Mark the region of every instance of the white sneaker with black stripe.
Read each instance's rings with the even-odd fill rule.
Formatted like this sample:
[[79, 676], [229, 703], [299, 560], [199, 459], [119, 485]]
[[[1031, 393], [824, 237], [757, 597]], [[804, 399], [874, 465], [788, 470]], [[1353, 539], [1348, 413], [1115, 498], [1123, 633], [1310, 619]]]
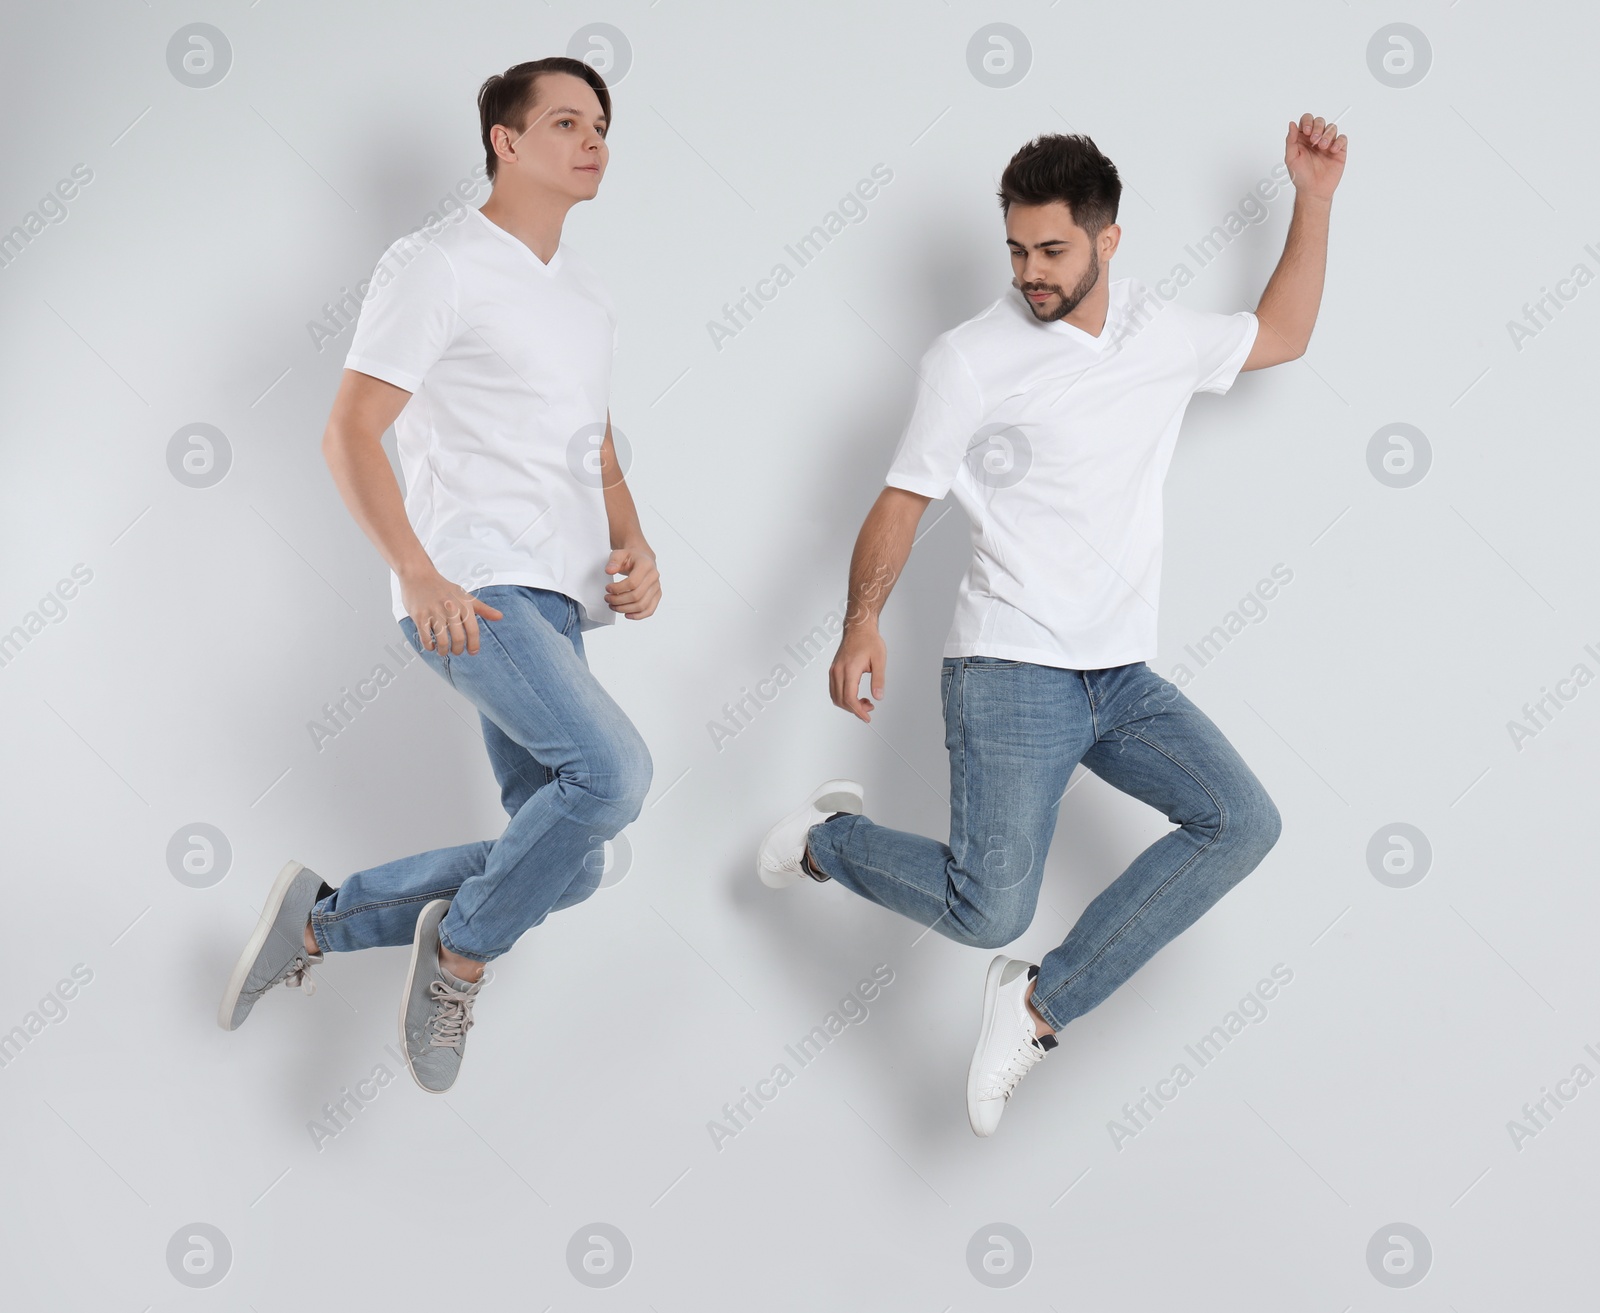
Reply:
[[785, 816], [769, 829], [758, 850], [757, 871], [762, 882], [771, 888], [785, 888], [809, 879], [824, 880], [830, 878], [823, 874], [814, 874], [803, 862], [810, 828], [840, 813], [859, 815], [863, 810], [863, 788], [858, 782], [842, 779], [832, 779], [815, 788], [803, 804]]
[[1039, 1035], [1027, 1004], [1030, 985], [1038, 973], [1038, 966], [1000, 954], [993, 959], [986, 975], [980, 1036], [968, 1072], [967, 1107], [971, 1129], [982, 1138], [991, 1135], [997, 1127], [1006, 1104], [1020, 1080], [1058, 1044], [1054, 1034]]

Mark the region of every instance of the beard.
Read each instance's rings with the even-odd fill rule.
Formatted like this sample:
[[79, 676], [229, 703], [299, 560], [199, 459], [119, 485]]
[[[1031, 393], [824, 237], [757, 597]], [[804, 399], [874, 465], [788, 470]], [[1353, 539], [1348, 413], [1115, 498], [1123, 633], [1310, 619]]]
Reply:
[[1025, 297], [1025, 302], [1039, 322], [1053, 322], [1061, 319], [1072, 312], [1093, 289], [1099, 281], [1101, 269], [1097, 251], [1091, 249], [1090, 267], [1069, 294], [1059, 286], [1045, 283], [1015, 284], [1022, 293], [1046, 291], [1055, 293], [1059, 299], [1057, 307], [1052, 311], [1046, 312]]

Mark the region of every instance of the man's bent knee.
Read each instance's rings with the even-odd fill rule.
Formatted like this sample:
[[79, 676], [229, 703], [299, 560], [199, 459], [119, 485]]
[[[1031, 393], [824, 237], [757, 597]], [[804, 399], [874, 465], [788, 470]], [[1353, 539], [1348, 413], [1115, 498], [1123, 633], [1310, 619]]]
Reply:
[[998, 949], [1018, 939], [1028, 929], [1029, 919], [1015, 912], [983, 912], [969, 907], [959, 918], [953, 911], [948, 919], [955, 933], [949, 936], [971, 946], [986, 949]]
[[1229, 809], [1230, 842], [1251, 859], [1253, 865], [1260, 862], [1275, 845], [1281, 834], [1282, 822], [1279, 810], [1265, 790], [1257, 789], [1249, 792]]
[[640, 736], [630, 728], [630, 733], [615, 737], [574, 775], [574, 780], [590, 800], [597, 814], [594, 820], [608, 822], [616, 833], [637, 818], [641, 811], [653, 777], [653, 763], [647, 747]]

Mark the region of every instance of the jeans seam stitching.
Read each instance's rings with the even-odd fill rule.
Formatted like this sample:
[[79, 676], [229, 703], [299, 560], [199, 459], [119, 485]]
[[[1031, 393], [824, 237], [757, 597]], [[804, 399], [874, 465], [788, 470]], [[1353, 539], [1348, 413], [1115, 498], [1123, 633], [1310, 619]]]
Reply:
[[458, 956], [465, 957], [470, 960], [482, 962], [486, 964], [509, 950], [492, 951], [488, 957], [476, 957], [471, 953], [464, 952], [454, 946], [445, 932], [441, 923], [438, 933], [440, 941], [450, 952]]
[[[941, 900], [934, 894], [918, 885], [905, 881], [895, 873], [873, 864], [859, 861], [855, 863], [863, 869], [872, 871], [901, 888], [920, 895], [928, 900], [930, 904], [938, 904]], [[947, 901], [944, 910], [927, 928], [931, 928], [950, 911]]]
[[453, 896], [458, 886], [453, 886], [446, 889], [410, 896], [404, 898], [358, 904], [348, 909], [338, 909], [330, 913], [312, 912], [313, 922], [326, 925], [335, 924], [348, 917], [365, 912], [369, 912], [404, 906], [410, 903], [430, 901], [439, 898]]
[[1204, 781], [1186, 765], [1179, 761], [1158, 744], [1140, 735], [1124, 729], [1118, 732], [1146, 745], [1170, 761], [1193, 780], [1212, 802], [1218, 813], [1219, 821], [1216, 833], [1163, 881], [1105, 942], [1092, 958], [1055, 986], [1045, 997], [1047, 1001], [1075, 981], [1090, 968], [1131, 928], [1142, 918], [1153, 903], [1164, 894], [1171, 884], [1224, 835], [1227, 825], [1226, 809]]
[[963, 852], [957, 857], [952, 844], [952, 855], [960, 869], [965, 869], [966, 832], [970, 815], [970, 765], [967, 740], [965, 734], [965, 681], [966, 665], [962, 664], [960, 688], [956, 691], [957, 699], [957, 736], [961, 762], [962, 778], [961, 800], [962, 804], [962, 834]]
[[[535, 698], [548, 709], [550, 700], [546, 691], [538, 687], [531, 681], [500, 638], [490, 629], [490, 633], [506, 661], [507, 666], [529, 695]], [[584, 750], [585, 746], [575, 735], [571, 746], [576, 760], [568, 769], [579, 768], [585, 776], [589, 775], [588, 758]], [[561, 771], [541, 762], [552, 775], [551, 784], [562, 777]], [[623, 721], [637, 734], [637, 730], [632, 725], [631, 719], [618, 707], [617, 709]], [[540, 620], [556, 633], [555, 627], [535, 608]], [[468, 919], [467, 915], [463, 915], [462, 919], [464, 928]], [[648, 755], [648, 746], [644, 750]]]

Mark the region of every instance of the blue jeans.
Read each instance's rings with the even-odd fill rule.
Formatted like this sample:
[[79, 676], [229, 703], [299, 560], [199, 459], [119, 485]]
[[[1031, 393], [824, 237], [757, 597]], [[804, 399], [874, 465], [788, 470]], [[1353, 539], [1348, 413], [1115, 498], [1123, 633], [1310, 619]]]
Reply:
[[[439, 927], [440, 939], [453, 954], [488, 962], [509, 950], [521, 933], [541, 923], [549, 912], [579, 903], [599, 886], [604, 844], [638, 816], [651, 779], [652, 760], [637, 730], [592, 674], [584, 658], [577, 603], [558, 592], [518, 585], [496, 585], [473, 593], [504, 614], [497, 622], [478, 617], [480, 644], [477, 654], [424, 649], [410, 616], [399, 622], [413, 650], [475, 705], [509, 822], [499, 839], [427, 851], [355, 873], [313, 908], [312, 933], [323, 950], [340, 951], [411, 943], [419, 910], [434, 898], [453, 900]], [[424, 744], [418, 760], [430, 760]]]
[[950, 844], [881, 826], [864, 816], [840, 816], [810, 828], [812, 863], [843, 886], [964, 944], [998, 949], [1023, 934], [1032, 920], [1061, 799], [1077, 762], [1122, 791], [1157, 808], [1179, 827], [1151, 845], [1089, 905], [1061, 944], [1041, 961], [1031, 1002], [1055, 1030], [1098, 1005], [1162, 947], [1197, 919], [1261, 861], [1280, 835], [1280, 814], [1262, 786], [1218, 728], [1172, 684], [1141, 663], [1087, 672], [973, 655], [943, 660], [941, 682], [951, 774]]

